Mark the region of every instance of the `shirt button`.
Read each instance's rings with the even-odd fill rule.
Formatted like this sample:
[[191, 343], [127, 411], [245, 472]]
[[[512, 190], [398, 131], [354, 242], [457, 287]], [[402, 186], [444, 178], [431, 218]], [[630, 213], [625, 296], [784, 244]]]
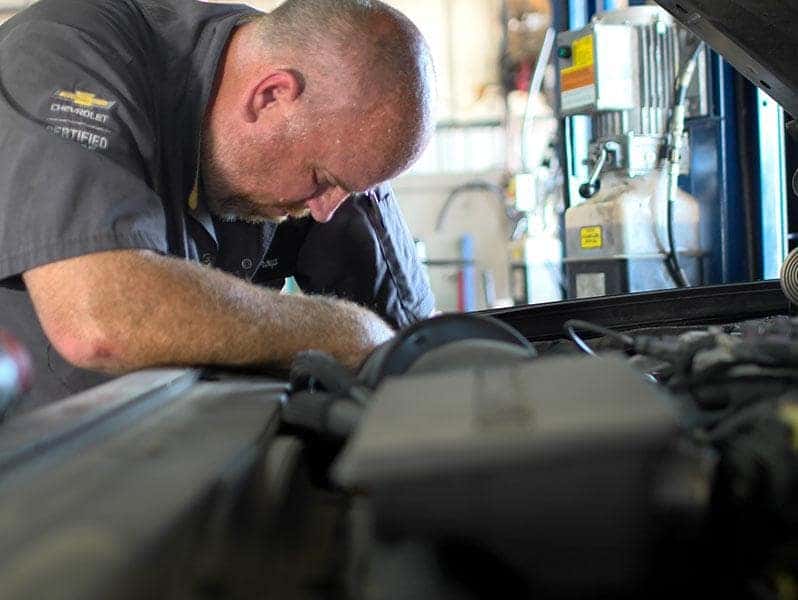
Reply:
[[244, 258], [241, 262], [241, 267], [246, 270], [247, 270], [251, 269], [253, 265], [253, 261], [249, 258]]
[[212, 265], [214, 261], [214, 255], [210, 253], [204, 253], [201, 257], [201, 262], [206, 265]]

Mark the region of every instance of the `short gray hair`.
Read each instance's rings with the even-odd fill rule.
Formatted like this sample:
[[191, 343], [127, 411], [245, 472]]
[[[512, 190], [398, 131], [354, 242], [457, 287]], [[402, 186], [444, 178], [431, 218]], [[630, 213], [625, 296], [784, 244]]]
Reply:
[[432, 83], [424, 80], [432, 70], [429, 50], [423, 37], [414, 24], [402, 13], [378, 0], [287, 0], [259, 20], [263, 45], [268, 55], [279, 60], [300, 62], [296, 66], [311, 73], [322, 73], [326, 78], [335, 77], [335, 69], [330, 69], [330, 64], [347, 72], [350, 84], [355, 83], [362, 91], [373, 90], [377, 92], [402, 89], [406, 93], [421, 92]]

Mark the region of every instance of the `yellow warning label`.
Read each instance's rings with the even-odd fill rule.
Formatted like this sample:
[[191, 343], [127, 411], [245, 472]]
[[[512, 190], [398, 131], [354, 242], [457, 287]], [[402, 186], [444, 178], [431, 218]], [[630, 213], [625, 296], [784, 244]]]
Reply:
[[572, 43], [573, 67], [576, 68], [590, 66], [594, 65], [594, 54], [593, 45], [594, 39], [592, 34], [578, 39]]
[[584, 227], [580, 229], [581, 247], [583, 249], [591, 249], [602, 248], [603, 242], [602, 227], [598, 226], [594, 226], [590, 227]]
[[561, 91], [567, 92], [587, 87], [596, 84], [594, 59], [593, 40], [593, 34], [575, 40], [572, 44], [572, 66], [562, 69], [561, 74]]

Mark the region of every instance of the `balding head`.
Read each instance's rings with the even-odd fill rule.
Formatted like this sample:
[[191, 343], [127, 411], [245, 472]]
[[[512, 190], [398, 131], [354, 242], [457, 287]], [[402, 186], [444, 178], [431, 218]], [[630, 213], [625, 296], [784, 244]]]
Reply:
[[386, 152], [392, 152], [398, 162], [408, 163], [417, 157], [419, 141], [426, 142], [432, 121], [433, 69], [428, 47], [420, 31], [405, 15], [382, 2], [371, 0], [288, 0], [259, 21], [263, 47], [270, 60], [285, 61], [285, 65], [292, 65], [303, 75], [307, 102], [325, 119], [357, 115], [359, 123], [370, 115], [392, 132], [384, 136], [375, 135], [372, 142], [387, 144]]
[[[428, 48], [420, 32], [404, 15], [383, 3], [372, 0], [287, 0], [280, 7], [248, 24], [231, 44], [215, 104], [226, 104], [228, 114], [232, 103], [244, 98], [261, 98], [241, 112], [250, 116], [251, 128], [227, 118], [213, 105], [209, 113], [208, 137], [217, 139], [220, 128], [242, 130], [242, 138], [259, 147], [259, 158], [245, 160], [249, 174], [259, 162], [264, 191], [291, 171], [309, 167], [315, 169], [315, 177], [326, 176], [333, 187], [357, 192], [397, 175], [415, 161], [429, 140], [433, 127], [434, 71]], [[222, 148], [214, 148], [206, 143], [206, 157], [215, 162], [207, 170], [211, 176], [224, 177], [223, 191], [228, 195], [243, 196], [250, 205], [275, 201], [292, 213], [306, 203], [319, 221], [330, 217], [341, 198], [321, 198], [324, 181], [304, 195], [289, 184], [278, 190], [273, 187], [261, 196], [246, 177], [237, 178], [229, 162], [226, 174], [217, 169]], [[277, 164], [269, 157], [276, 144], [283, 144], [280, 153], [294, 153], [294, 164]], [[315, 149], [314, 156], [300, 156], [310, 149]]]
[[283, 61], [299, 66], [310, 75], [319, 75], [318, 84], [333, 83], [337, 76], [349, 78], [346, 85], [356, 84], [352, 91], [364, 93], [379, 91], [389, 94], [398, 89], [408, 90], [419, 95], [428, 91], [432, 67], [428, 47], [419, 30], [406, 16], [384, 3], [373, 0], [288, 0], [273, 11], [258, 20], [263, 48], [270, 59]]

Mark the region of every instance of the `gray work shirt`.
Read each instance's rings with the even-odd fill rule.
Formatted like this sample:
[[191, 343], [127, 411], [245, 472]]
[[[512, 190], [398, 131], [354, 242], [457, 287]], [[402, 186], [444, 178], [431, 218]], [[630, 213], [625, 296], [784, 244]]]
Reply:
[[20, 276], [26, 270], [58, 260], [113, 249], [147, 249], [207, 263], [256, 283], [278, 288], [286, 276], [294, 276], [305, 292], [341, 295], [372, 308], [397, 327], [428, 316], [435, 304], [426, 278], [414, 255], [412, 240], [388, 185], [352, 197], [327, 225], [305, 219], [289, 221], [279, 226], [221, 222], [208, 213], [201, 198], [191, 198], [196, 181], [201, 122], [212, 90], [220, 57], [234, 27], [259, 13], [243, 5], [206, 4], [192, 0], [42, 0], [0, 26], [0, 326], [18, 337], [34, 356], [35, 386], [26, 401], [25, 410], [55, 400], [105, 380], [104, 376], [71, 367], [52, 349], [41, 329]]

